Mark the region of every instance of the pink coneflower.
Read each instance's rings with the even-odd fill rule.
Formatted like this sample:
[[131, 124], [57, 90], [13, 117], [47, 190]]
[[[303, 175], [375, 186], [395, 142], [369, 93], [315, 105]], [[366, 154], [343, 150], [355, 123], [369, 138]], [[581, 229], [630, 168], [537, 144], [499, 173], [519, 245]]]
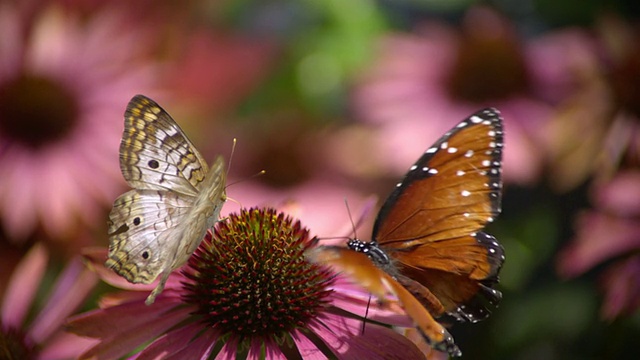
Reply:
[[80, 223], [95, 223], [101, 213], [101, 206], [110, 203], [117, 194], [121, 183], [118, 164], [118, 146], [122, 128], [123, 106], [131, 96], [150, 86], [152, 79], [151, 67], [142, 57], [147, 37], [116, 13], [106, 11], [82, 18], [55, 6], [37, 9], [30, 18], [11, 3], [3, 2], [0, 6], [0, 128], [0, 221], [11, 239], [20, 241], [41, 227], [49, 237], [62, 238], [73, 235], [75, 227]]
[[640, 170], [619, 172], [612, 181], [595, 186], [593, 199], [595, 209], [583, 212], [576, 222], [576, 235], [572, 242], [561, 252], [558, 261], [558, 270], [561, 276], [571, 278], [578, 276], [600, 264], [611, 261], [612, 265], [604, 271], [600, 282], [605, 294], [605, 299], [601, 312], [604, 318], [610, 319], [636, 311], [640, 305], [640, 257], [636, 254], [640, 246], [640, 189]]
[[[361, 315], [365, 312], [367, 296], [326, 269], [308, 262], [302, 253], [312, 245], [307, 231], [299, 222], [272, 209], [245, 209], [216, 224], [215, 235], [209, 234], [182, 270], [172, 274], [164, 291], [151, 307], [143, 304], [148, 292], [124, 292], [102, 300], [102, 308], [72, 318], [67, 327], [76, 334], [99, 339], [99, 343], [81, 357], [116, 358], [133, 354], [137, 359], [181, 357], [190, 359], [211, 358], [228, 359], [242, 357], [253, 359], [346, 358], [383, 358], [414, 359], [425, 357], [408, 339], [386, 327], [368, 324], [363, 335]], [[372, 305], [369, 317], [381, 320], [384, 312]], [[147, 291], [152, 285], [142, 288]]]
[[353, 96], [354, 109], [359, 118], [373, 124], [378, 134], [377, 146], [360, 147], [369, 159], [398, 175], [404, 174], [408, 164], [442, 134], [467, 115], [483, 107], [492, 106], [500, 108], [505, 120], [505, 130], [508, 135], [505, 140], [504, 176], [507, 182], [530, 184], [537, 181], [541, 173], [544, 155], [540, 148], [541, 138], [545, 136], [544, 126], [552, 113], [551, 103], [566, 95], [570, 88], [562, 78], [551, 76], [558, 73], [555, 69], [568, 68], [566, 51], [551, 51], [549, 45], [519, 38], [514, 25], [498, 13], [486, 7], [472, 7], [465, 16], [460, 26], [456, 27], [436, 22], [427, 22], [411, 33], [394, 33], [383, 38], [371, 69], [363, 74]]
[[634, 27], [614, 18], [603, 18], [596, 29], [600, 36], [595, 38], [584, 35], [574, 37], [571, 48], [566, 46], [561, 51], [571, 54], [570, 58], [580, 58], [573, 69], [575, 92], [558, 106], [556, 113], [546, 129], [548, 143], [543, 147], [548, 150], [550, 161], [551, 185], [560, 190], [569, 190], [584, 183], [590, 176], [599, 181], [609, 181], [621, 166], [636, 168], [640, 165], [640, 101], [640, 89], [637, 85], [640, 81], [640, 50], [636, 45], [640, 39], [640, 32]]
[[[48, 292], [48, 296], [42, 306], [41, 299], [35, 296], [44, 288], [48, 288], [50, 279], [44, 280], [47, 270], [48, 252], [42, 244], [36, 244], [29, 251], [15, 269], [4, 290], [4, 297], [1, 301], [0, 326], [0, 358], [7, 359], [67, 359], [76, 357], [92, 345], [96, 340], [84, 339], [62, 331], [62, 326], [66, 318], [80, 306], [97, 282], [97, 275], [86, 269], [78, 257], [70, 261]], [[31, 315], [35, 314], [32, 320], [27, 320]]]
[[564, 188], [569, 189], [585, 182], [588, 177], [594, 178], [591, 185], [592, 209], [586, 210], [577, 218], [575, 238], [560, 254], [558, 261], [558, 270], [561, 275], [568, 278], [578, 276], [603, 264], [608, 265], [600, 276], [600, 284], [605, 293], [601, 314], [606, 320], [635, 312], [640, 306], [640, 220], [640, 105], [640, 91], [637, 85], [640, 80], [640, 51], [635, 45], [640, 37], [640, 31], [614, 18], [604, 18], [600, 24], [600, 43], [603, 47], [606, 60], [595, 65], [606, 70], [588, 72], [589, 76], [581, 84], [582, 89], [562, 107], [553, 123], [557, 134], [550, 148], [555, 156], [554, 176], [555, 182]]

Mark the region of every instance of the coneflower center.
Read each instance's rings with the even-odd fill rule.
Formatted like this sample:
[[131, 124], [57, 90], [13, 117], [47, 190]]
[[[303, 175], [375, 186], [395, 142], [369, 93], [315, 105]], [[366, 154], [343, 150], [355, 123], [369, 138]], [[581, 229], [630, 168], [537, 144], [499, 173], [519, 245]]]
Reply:
[[232, 214], [227, 220], [217, 223], [213, 238], [207, 238], [189, 261], [189, 269], [185, 275], [194, 282], [185, 285], [188, 291], [184, 301], [198, 305], [198, 314], [202, 316], [204, 321], [224, 334], [235, 336], [242, 340], [259, 337], [274, 340], [297, 327], [304, 327], [323, 307], [330, 292], [327, 288], [331, 282], [330, 273], [305, 260], [303, 252], [309, 245], [308, 230], [301, 227], [300, 223], [272, 209], [251, 209], [241, 211], [240, 215]]
[[0, 130], [4, 137], [31, 148], [36, 149], [64, 138], [72, 131], [77, 122], [78, 112], [78, 105], [69, 90], [60, 84], [48, 78], [34, 75], [22, 75], [0, 85]]
[[499, 99], [503, 99], [524, 93], [529, 88], [529, 75], [526, 68], [523, 54], [516, 42], [505, 37], [497, 37], [483, 36], [482, 32], [474, 34], [467, 34], [461, 39], [458, 50], [457, 58], [447, 80], [447, 89], [450, 95], [456, 99], [474, 102], [482, 102]]

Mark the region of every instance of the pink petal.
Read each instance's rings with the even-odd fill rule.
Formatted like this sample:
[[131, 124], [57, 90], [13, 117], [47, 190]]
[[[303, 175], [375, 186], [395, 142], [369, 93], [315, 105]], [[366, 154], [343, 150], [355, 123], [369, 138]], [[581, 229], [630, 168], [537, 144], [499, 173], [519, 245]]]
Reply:
[[[43, 159], [41, 164], [36, 169], [38, 179], [47, 179], [47, 186], [37, 186], [34, 190], [40, 200], [39, 211], [39, 219], [45, 231], [52, 236], [62, 236], [70, 230], [74, 223], [75, 216], [80, 208], [80, 194], [73, 178], [74, 173], [69, 170], [69, 164], [75, 160], [73, 155], [62, 149], [55, 148], [49, 150], [49, 159]], [[59, 146], [69, 146], [73, 139], [65, 139], [67, 140]], [[55, 188], [55, 192], [50, 190]]]
[[351, 358], [358, 359], [369, 358], [392, 359], [425, 359], [424, 354], [418, 349], [416, 345], [400, 334], [388, 328], [375, 325], [373, 326], [367, 326], [364, 334], [352, 337], [349, 342], [349, 349], [347, 353], [343, 353], [343, 358]]
[[178, 352], [167, 358], [167, 360], [198, 359], [210, 359], [211, 351], [215, 343], [214, 339], [217, 339], [218, 335], [212, 331], [208, 330], [195, 339], [184, 351]]
[[33, 321], [28, 332], [31, 338], [37, 343], [43, 343], [54, 331], [58, 330], [64, 321], [86, 298], [97, 282], [97, 276], [93, 273], [86, 269], [79, 259], [75, 257], [68, 265], [58, 279], [57, 283], [53, 286], [54, 292], [49, 298], [45, 306], [41, 311], [37, 318]]
[[2, 321], [5, 326], [9, 326], [17, 328], [21, 328], [26, 315], [40, 284], [45, 271], [48, 258], [48, 253], [45, 248], [41, 243], [36, 243], [29, 251], [17, 266], [8, 284], [5, 297], [2, 306]]
[[76, 359], [81, 354], [97, 344], [100, 340], [96, 339], [84, 338], [77, 335], [63, 332], [58, 332], [53, 338], [47, 341], [45, 347], [38, 353], [39, 359], [43, 360], [72, 359]]
[[181, 313], [186, 316], [193, 309], [189, 308], [184, 308], [177, 310], [172, 310], [179, 304], [172, 299], [164, 299], [158, 298], [156, 302], [150, 306], [145, 305], [143, 301], [125, 304], [105, 309], [98, 309], [72, 317], [67, 324], [67, 330], [71, 332], [82, 336], [103, 339], [111, 337], [115, 329], [117, 333], [127, 332], [134, 328], [141, 327], [158, 319], [176, 313]]
[[609, 320], [612, 320], [624, 314], [631, 314], [640, 307], [640, 257], [636, 256], [614, 265], [606, 273], [602, 282], [605, 288], [606, 294], [601, 312], [602, 317]]
[[587, 212], [578, 217], [576, 239], [566, 248], [560, 254], [558, 258], [558, 272], [565, 277], [572, 277], [580, 274], [601, 262], [612, 257], [631, 251], [640, 247], [640, 225], [636, 220], [616, 217], [596, 212]]
[[376, 358], [395, 359], [419, 359], [424, 358], [424, 354], [416, 347], [416, 345], [405, 337], [390, 329], [373, 324], [367, 324], [364, 334], [361, 334], [361, 322], [346, 318], [329, 314], [325, 314], [320, 320], [325, 326], [312, 326], [313, 330], [331, 347], [344, 356], [356, 359]]
[[[264, 343], [265, 353], [264, 358], [268, 359], [281, 360], [287, 360], [287, 358], [277, 344], [272, 341], [266, 340]], [[251, 344], [248, 354], [248, 359], [257, 359], [261, 358], [263, 342], [258, 340], [254, 340]]]
[[632, 217], [640, 214], [640, 171], [620, 171], [610, 182], [603, 184], [597, 184], [595, 194], [597, 206], [615, 214], [625, 217]]
[[3, 187], [5, 190], [3, 193], [2, 213], [7, 233], [11, 239], [24, 239], [36, 226], [37, 218], [36, 214], [40, 203], [36, 196], [35, 188], [39, 187], [39, 180], [33, 172], [32, 168], [34, 162], [38, 162], [40, 160], [30, 154], [19, 153], [21, 149], [14, 147], [5, 156], [7, 159], [12, 158], [11, 162], [1, 165], [12, 170], [2, 176]]
[[313, 342], [308, 339], [308, 338], [298, 331], [294, 331], [291, 335], [295, 342], [298, 349], [303, 359], [314, 360], [322, 360], [327, 358], [318, 348]]
[[239, 345], [236, 337], [231, 337], [223, 346], [220, 352], [216, 355], [215, 360], [233, 360], [237, 358], [237, 350]]
[[[94, 329], [93, 333], [99, 333], [106, 336], [103, 341], [88, 351], [82, 354], [81, 358], [85, 359], [94, 358], [116, 358], [121, 357], [129, 353], [137, 347], [146, 342], [153, 339], [165, 331], [178, 323], [188, 317], [192, 309], [175, 309], [171, 311], [164, 312], [159, 309], [154, 309], [152, 317], [147, 321], [141, 321], [137, 318], [143, 317], [150, 318], [141, 314], [141, 309], [133, 304], [127, 304], [127, 309], [130, 314], [126, 317], [114, 316], [115, 320], [100, 319], [93, 319]], [[109, 313], [109, 309], [105, 310], [101, 310], [104, 314]], [[108, 329], [105, 327], [109, 324], [113, 325]], [[157, 300], [152, 306], [159, 305]], [[138, 310], [131, 314], [132, 309]], [[141, 306], [147, 306], [143, 302]], [[85, 325], [88, 325], [85, 320]]]
[[[206, 325], [196, 322], [177, 329], [165, 334], [144, 349], [135, 359], [139, 360], [156, 359], [161, 358], [165, 359], [174, 356], [181, 356], [185, 359], [197, 359], [206, 358], [212, 347], [220, 335], [211, 329]], [[203, 329], [207, 329], [207, 331], [201, 334]]]

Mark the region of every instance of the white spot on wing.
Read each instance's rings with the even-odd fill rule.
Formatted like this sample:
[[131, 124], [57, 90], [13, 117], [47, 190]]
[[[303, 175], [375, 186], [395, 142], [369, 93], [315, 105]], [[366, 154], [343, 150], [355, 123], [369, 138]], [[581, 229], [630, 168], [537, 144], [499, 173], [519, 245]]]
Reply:
[[461, 195], [465, 197], [470, 196], [471, 193], [469, 191], [465, 190], [464, 189], [461, 193]]
[[443, 142], [440, 147], [442, 148], [440, 149], [447, 149], [448, 147], [448, 142]]
[[458, 149], [454, 147], [451, 147], [447, 149], [448, 153], [456, 153]]
[[475, 123], [475, 124], [479, 123], [483, 121], [483, 119], [475, 115], [470, 117], [471, 122]]
[[434, 168], [432, 168], [428, 170], [428, 173], [433, 174], [434, 174], [434, 175], [438, 173], [438, 170]]

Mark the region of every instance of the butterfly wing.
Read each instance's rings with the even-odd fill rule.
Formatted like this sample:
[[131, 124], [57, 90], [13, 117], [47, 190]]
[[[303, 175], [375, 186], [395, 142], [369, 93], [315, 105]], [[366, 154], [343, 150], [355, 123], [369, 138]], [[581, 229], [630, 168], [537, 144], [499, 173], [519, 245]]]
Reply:
[[130, 186], [138, 189], [169, 190], [195, 196], [202, 186], [209, 171], [206, 161], [167, 112], [152, 100], [142, 95], [136, 95], [130, 101], [125, 112], [125, 127], [120, 147], [120, 165], [123, 176]]
[[401, 284], [379, 267], [374, 264], [366, 254], [345, 248], [332, 246], [321, 246], [308, 250], [306, 254], [309, 260], [313, 262], [330, 266], [341, 272], [355, 281], [377, 297], [381, 303], [385, 303], [389, 294], [398, 299], [406, 313], [413, 320], [414, 324], [428, 344], [438, 350], [447, 352], [452, 356], [460, 356], [461, 352], [454, 342], [452, 337], [444, 327], [435, 320], [427, 309]]
[[147, 300], [148, 305], [162, 291], [171, 271], [184, 264], [201, 242], [206, 232], [218, 218], [222, 206], [226, 200], [224, 162], [222, 157], [218, 157], [211, 168], [168, 113], [152, 100], [142, 95], [137, 95], [129, 102], [125, 115], [125, 128], [120, 148], [120, 166], [124, 177], [134, 189], [117, 199], [110, 214], [110, 252], [106, 265], [131, 282], [138, 283], [150, 283], [162, 273], [159, 283]]
[[160, 190], [139, 190], [135, 189], [128, 192], [117, 198], [109, 215], [109, 232], [110, 242], [108, 258], [105, 265], [132, 283], [151, 283], [162, 272], [172, 267], [174, 254], [178, 252], [179, 242], [172, 238], [174, 234], [171, 230], [177, 228], [180, 224], [185, 222], [193, 205], [194, 198]]
[[488, 295], [485, 290], [495, 283], [497, 275], [504, 260], [504, 250], [494, 238], [480, 231], [487, 223], [492, 221], [500, 212], [502, 182], [501, 169], [503, 142], [502, 120], [497, 109], [485, 109], [474, 114], [460, 123], [436, 142], [411, 168], [403, 180], [385, 202], [375, 222], [372, 240], [392, 258], [400, 274], [409, 279], [414, 279], [417, 283], [407, 284], [414, 294], [430, 291], [441, 304], [424, 304], [429, 309], [440, 309], [461, 319], [478, 319], [487, 314], [486, 309], [474, 298], [489, 295], [489, 301], [500, 299], [500, 294], [494, 289]]

